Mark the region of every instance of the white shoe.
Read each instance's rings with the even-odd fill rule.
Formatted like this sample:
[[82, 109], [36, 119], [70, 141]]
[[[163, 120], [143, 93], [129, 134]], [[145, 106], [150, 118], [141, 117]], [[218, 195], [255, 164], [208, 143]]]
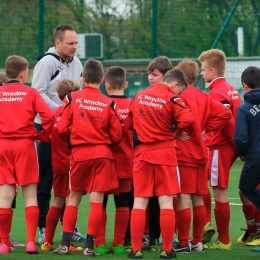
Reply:
[[198, 243], [194, 245], [191, 243], [191, 250], [193, 251], [204, 252], [204, 247], [202, 243], [203, 242], [198, 242]]

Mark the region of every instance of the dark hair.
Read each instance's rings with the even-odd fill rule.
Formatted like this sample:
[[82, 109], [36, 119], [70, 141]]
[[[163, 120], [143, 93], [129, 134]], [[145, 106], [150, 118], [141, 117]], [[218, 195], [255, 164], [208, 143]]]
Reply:
[[0, 86], [4, 85], [2, 84], [8, 81], [8, 79], [6, 75], [6, 72], [4, 70], [0, 70]]
[[260, 88], [260, 68], [259, 68], [255, 66], [248, 66], [242, 73], [241, 78], [241, 82], [247, 84], [250, 89]]
[[90, 58], [85, 62], [82, 75], [86, 82], [87, 83], [99, 84], [100, 83], [103, 76], [104, 75], [103, 66], [100, 61]]
[[181, 70], [177, 69], [171, 69], [173, 70], [169, 70], [164, 76], [162, 80], [163, 83], [170, 84], [174, 82], [178, 82], [179, 86], [183, 86], [187, 87], [187, 84], [186, 79], [184, 74]]
[[22, 71], [26, 71], [28, 69], [29, 65], [28, 61], [24, 58], [20, 56], [14, 55], [7, 57], [5, 64], [5, 69], [7, 78], [11, 80], [17, 78], [17, 77]]
[[53, 36], [54, 43], [56, 39], [57, 39], [61, 41], [63, 40], [63, 38], [65, 31], [69, 30], [70, 31], [75, 31], [73, 27], [71, 25], [67, 24], [62, 24], [58, 26], [57, 26], [54, 31]]
[[106, 70], [105, 77], [105, 81], [109, 83], [113, 89], [122, 89], [126, 80], [126, 74], [125, 70], [121, 67], [117, 66], [112, 66]]
[[165, 73], [173, 68], [171, 61], [165, 56], [158, 56], [151, 61], [148, 66], [148, 73], [150, 73], [157, 69], [163, 74], [165, 74]]

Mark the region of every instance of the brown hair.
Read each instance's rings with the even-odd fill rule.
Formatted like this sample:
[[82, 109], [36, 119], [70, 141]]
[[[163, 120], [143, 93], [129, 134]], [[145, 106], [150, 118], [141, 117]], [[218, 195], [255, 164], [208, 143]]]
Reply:
[[148, 66], [148, 73], [150, 73], [154, 71], [156, 69], [158, 69], [161, 73], [166, 74], [166, 72], [172, 69], [173, 67], [171, 61], [165, 56], [158, 56], [151, 61]]
[[208, 67], [210, 68], [214, 68], [217, 72], [218, 76], [224, 76], [225, 69], [226, 63], [226, 58], [225, 54], [222, 50], [218, 49], [212, 49], [202, 52], [198, 59], [201, 63], [204, 62], [206, 62]]
[[241, 78], [241, 82], [247, 84], [250, 89], [253, 89], [260, 88], [260, 68], [253, 66], [248, 66], [242, 73]]
[[53, 36], [54, 43], [56, 39], [60, 40], [61, 42], [63, 39], [63, 38], [65, 31], [69, 30], [70, 31], [75, 31], [71, 25], [67, 24], [62, 24], [58, 26], [57, 26], [54, 31]]
[[199, 68], [198, 63], [192, 60], [188, 59], [184, 59], [184, 60], [178, 63], [175, 67], [175, 69], [180, 69], [184, 74], [186, 78], [188, 85], [192, 85], [196, 82], [198, 75]]
[[8, 79], [16, 79], [19, 74], [20, 73], [27, 70], [29, 66], [29, 65], [28, 61], [24, 58], [20, 56], [15, 55], [11, 55], [13, 56], [10, 56], [6, 59], [5, 66], [6, 75]]
[[174, 82], [178, 82], [179, 86], [183, 86], [187, 87], [187, 84], [184, 73], [179, 69], [171, 69], [173, 70], [169, 70], [164, 76], [162, 80], [163, 83], [170, 84]]
[[124, 84], [126, 81], [126, 74], [125, 70], [121, 67], [117, 66], [112, 66], [106, 70], [105, 75], [105, 81], [109, 83], [113, 89], [120, 89], [124, 88]]
[[65, 78], [58, 82], [56, 86], [56, 90], [60, 99], [63, 100], [65, 96], [71, 92], [76, 91], [80, 89], [80, 86], [78, 82], [74, 80], [67, 78]]
[[8, 81], [8, 79], [6, 75], [6, 72], [4, 70], [0, 70], [0, 86], [4, 85], [2, 84]]
[[86, 82], [87, 83], [99, 84], [100, 83], [103, 76], [104, 75], [103, 66], [100, 61], [90, 58], [85, 62], [82, 75]]

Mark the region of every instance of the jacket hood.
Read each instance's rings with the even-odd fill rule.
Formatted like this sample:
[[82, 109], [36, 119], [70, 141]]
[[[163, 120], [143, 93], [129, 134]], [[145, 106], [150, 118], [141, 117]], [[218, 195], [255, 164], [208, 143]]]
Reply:
[[251, 90], [244, 94], [244, 101], [248, 103], [255, 104], [260, 104], [260, 89], [255, 89]]

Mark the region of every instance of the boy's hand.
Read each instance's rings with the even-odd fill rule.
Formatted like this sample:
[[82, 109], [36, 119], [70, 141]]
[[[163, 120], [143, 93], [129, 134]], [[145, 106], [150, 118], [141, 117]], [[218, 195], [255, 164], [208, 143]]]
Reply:
[[240, 156], [238, 157], [242, 160], [240, 161], [246, 161], [244, 156], [240, 155], [242, 156]]
[[187, 141], [191, 139], [187, 132], [183, 131], [184, 132], [179, 133], [175, 136], [178, 136], [176, 137], [184, 141]]

